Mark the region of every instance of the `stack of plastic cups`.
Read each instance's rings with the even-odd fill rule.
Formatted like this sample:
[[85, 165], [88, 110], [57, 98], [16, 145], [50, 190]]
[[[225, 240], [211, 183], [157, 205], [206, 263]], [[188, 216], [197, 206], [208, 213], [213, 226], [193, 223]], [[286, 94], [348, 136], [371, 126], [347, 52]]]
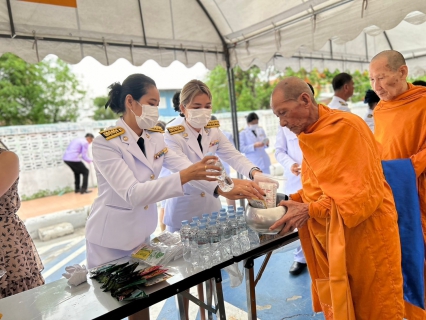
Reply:
[[238, 225], [235, 214], [230, 214], [228, 217], [228, 224], [231, 231], [232, 238], [231, 239], [231, 252], [234, 256], [238, 256], [242, 254], [242, 250], [238, 234]]
[[200, 261], [199, 259], [198, 240], [197, 242], [198, 227], [197, 222], [194, 221], [190, 223], [190, 227], [191, 227], [189, 234], [190, 252], [191, 252], [190, 259], [191, 264], [195, 267], [197, 267], [198, 266]]
[[198, 228], [199, 228], [197, 235], [198, 247], [200, 258], [200, 262], [199, 267], [202, 269], [206, 269], [211, 267], [210, 250], [210, 240], [206, 229], [206, 225], [202, 223], [203, 224], [200, 224]]

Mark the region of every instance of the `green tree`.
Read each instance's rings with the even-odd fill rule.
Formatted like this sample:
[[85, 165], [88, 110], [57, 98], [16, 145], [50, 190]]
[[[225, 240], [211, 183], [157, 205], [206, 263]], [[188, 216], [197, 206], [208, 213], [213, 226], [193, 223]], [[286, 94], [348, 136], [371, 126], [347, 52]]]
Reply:
[[[261, 70], [257, 67], [253, 67], [245, 71], [238, 67], [234, 68], [234, 75], [236, 98], [237, 110], [240, 111], [265, 109], [269, 107], [269, 98], [273, 88], [268, 81], [263, 80], [260, 78]], [[212, 92], [213, 100], [213, 112], [219, 112], [230, 111], [230, 107], [228, 85], [226, 70], [222, 66], [218, 66], [210, 72], [207, 77], [206, 82]]]
[[96, 109], [94, 113], [93, 118], [95, 120], [101, 120], [116, 119], [120, 116], [116, 114], [109, 108], [105, 109], [105, 105], [108, 101], [108, 97], [106, 96], [99, 96], [101, 97], [96, 97], [93, 101], [94, 106], [95, 105]]
[[0, 125], [17, 125], [34, 124], [53, 123], [65, 121], [76, 121], [78, 117], [78, 112], [81, 102], [85, 95], [85, 91], [81, 89], [77, 78], [71, 71], [68, 65], [60, 59], [45, 61], [35, 64], [31, 64], [10, 53], [7, 53], [0, 57], [0, 99], [1, 103], [0, 114]]

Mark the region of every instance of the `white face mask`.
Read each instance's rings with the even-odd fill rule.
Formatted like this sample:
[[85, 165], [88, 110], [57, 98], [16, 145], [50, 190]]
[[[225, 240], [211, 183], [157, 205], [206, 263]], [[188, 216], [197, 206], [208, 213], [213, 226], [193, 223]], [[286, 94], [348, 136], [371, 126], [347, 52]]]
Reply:
[[137, 124], [140, 129], [149, 129], [155, 126], [158, 121], [159, 116], [158, 107], [149, 105], [142, 105], [137, 101], [136, 101], [142, 108], [142, 112], [141, 116], [138, 116], [131, 110], [135, 117]]
[[248, 126], [253, 130], [257, 129], [258, 128], [258, 124], [252, 124]]
[[207, 125], [211, 118], [212, 110], [210, 109], [200, 108], [202, 109], [185, 109], [187, 110], [187, 114], [186, 121], [193, 127], [198, 129], [203, 128]]

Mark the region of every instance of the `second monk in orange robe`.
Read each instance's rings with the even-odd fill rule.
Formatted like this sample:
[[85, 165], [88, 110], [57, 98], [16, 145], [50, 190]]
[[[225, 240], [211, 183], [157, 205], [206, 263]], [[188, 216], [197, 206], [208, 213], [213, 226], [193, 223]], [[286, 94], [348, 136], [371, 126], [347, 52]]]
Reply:
[[[398, 51], [389, 50], [380, 53], [373, 58], [370, 65], [370, 79], [373, 89], [381, 99], [374, 111], [375, 132], [374, 134], [382, 149], [382, 160], [410, 159], [417, 177], [417, 185], [420, 205], [423, 236], [426, 242], [426, 88], [407, 83], [408, 70], [404, 58]], [[426, 311], [405, 301], [405, 317], [410, 320], [426, 319]]]
[[314, 312], [323, 311], [326, 319], [344, 320], [403, 319], [403, 287], [400, 246], [396, 211], [391, 190], [384, 177], [378, 147], [371, 131], [362, 119], [352, 114], [331, 109], [324, 105], [316, 103], [306, 83], [295, 77], [283, 79], [276, 87], [271, 98], [271, 107], [274, 113], [280, 120], [280, 125], [287, 127], [298, 136], [301, 149], [303, 153], [302, 172], [302, 190], [291, 196], [291, 200], [282, 202], [288, 209], [286, 215], [275, 223], [270, 229], [283, 225], [282, 234], [295, 228], [299, 228], [299, 234], [312, 280], [312, 295]]

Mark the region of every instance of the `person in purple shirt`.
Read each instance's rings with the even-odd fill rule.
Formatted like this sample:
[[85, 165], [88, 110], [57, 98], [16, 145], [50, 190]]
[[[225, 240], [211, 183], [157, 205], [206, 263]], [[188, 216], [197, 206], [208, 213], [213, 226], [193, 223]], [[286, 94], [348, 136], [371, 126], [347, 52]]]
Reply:
[[[87, 190], [88, 184], [88, 179], [89, 171], [86, 167], [81, 160], [82, 159], [88, 163], [90, 163], [93, 161], [87, 155], [89, 145], [94, 140], [94, 135], [90, 133], [86, 133], [85, 138], [77, 138], [71, 141], [67, 148], [63, 157], [64, 162], [70, 167], [74, 174], [75, 182], [75, 193], [79, 193], [83, 194], [92, 192], [91, 190]], [[80, 188], [80, 175], [83, 175], [83, 182]]]

